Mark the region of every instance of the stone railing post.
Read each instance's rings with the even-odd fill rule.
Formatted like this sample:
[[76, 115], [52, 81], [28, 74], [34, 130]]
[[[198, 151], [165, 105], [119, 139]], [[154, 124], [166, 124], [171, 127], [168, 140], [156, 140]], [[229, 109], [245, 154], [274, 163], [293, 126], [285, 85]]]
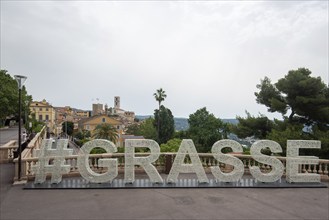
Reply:
[[165, 154], [165, 168], [164, 172], [165, 174], [169, 174], [170, 171], [172, 167], [173, 155], [171, 154]]
[[12, 140], [1, 146], [0, 147], [0, 163], [9, 163], [13, 161], [14, 157], [14, 150], [16, 150], [18, 146], [17, 147], [17, 142], [16, 140]]

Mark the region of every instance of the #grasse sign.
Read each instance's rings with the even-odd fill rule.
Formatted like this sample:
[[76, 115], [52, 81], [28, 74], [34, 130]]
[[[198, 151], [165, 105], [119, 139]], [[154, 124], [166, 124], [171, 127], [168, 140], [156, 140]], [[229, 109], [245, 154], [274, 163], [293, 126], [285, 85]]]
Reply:
[[[177, 183], [179, 173], [195, 173], [199, 183], [208, 183], [209, 181], [192, 140], [188, 139], [184, 139], [181, 144], [174, 160], [172, 167], [165, 181], [162, 178], [152, 163], [158, 159], [160, 154], [160, 148], [157, 142], [145, 139], [147, 140], [125, 140], [125, 154], [124, 181], [127, 185], [135, 182], [135, 165], [139, 165], [144, 169], [152, 183], [162, 184], [167, 183]], [[60, 183], [62, 180], [62, 174], [67, 174], [70, 170], [70, 165], [65, 164], [65, 157], [73, 154], [71, 149], [67, 149], [68, 140], [62, 139], [58, 140], [56, 149], [52, 149], [52, 140], [43, 140], [41, 148], [36, 151], [38, 162], [32, 166], [32, 170], [35, 174], [35, 183], [42, 183], [46, 181], [47, 174], [51, 173], [51, 183]], [[107, 167], [106, 173], [97, 173], [92, 170], [89, 165], [89, 155], [91, 150], [96, 147], [102, 148], [108, 153], [113, 153], [117, 152], [116, 146], [110, 141], [101, 139], [97, 139], [85, 143], [81, 148], [81, 152], [78, 156], [77, 161], [78, 170], [83, 178], [88, 182], [95, 183], [111, 183], [118, 174], [118, 162], [116, 158], [101, 158], [98, 162], [100, 167]], [[319, 160], [318, 157], [310, 156], [299, 156], [299, 148], [317, 149], [321, 148], [321, 141], [299, 140], [287, 140], [286, 168], [286, 179], [288, 183], [301, 182], [320, 182], [320, 175], [308, 173], [299, 173], [299, 165], [304, 164], [318, 164]], [[253, 159], [260, 163], [266, 164], [271, 166], [271, 171], [263, 174], [258, 166], [250, 166], [250, 173], [258, 182], [274, 182], [280, 179], [284, 171], [284, 166], [280, 160], [275, 157], [262, 154], [261, 149], [268, 148], [274, 153], [281, 153], [283, 148], [277, 143], [270, 140], [261, 140], [254, 143], [251, 147], [250, 152]], [[233, 170], [229, 173], [225, 173], [217, 166], [212, 166], [211, 171], [217, 181], [222, 182], [232, 182], [240, 180], [244, 173], [244, 165], [242, 161], [232, 155], [222, 153], [222, 149], [227, 147], [232, 149], [233, 152], [243, 152], [243, 148], [238, 142], [231, 140], [218, 140], [212, 147], [211, 151], [215, 159], [219, 162], [233, 166]], [[150, 149], [150, 155], [143, 157], [135, 157], [135, 148], [146, 148]], [[183, 162], [186, 156], [190, 157], [191, 163], [187, 164]], [[53, 163], [49, 163], [50, 159], [53, 159]]]

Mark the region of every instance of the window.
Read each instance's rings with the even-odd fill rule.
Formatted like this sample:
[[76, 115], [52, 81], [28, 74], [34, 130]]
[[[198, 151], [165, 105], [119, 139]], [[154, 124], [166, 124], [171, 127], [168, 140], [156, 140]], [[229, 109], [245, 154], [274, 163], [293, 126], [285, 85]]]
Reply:
[[117, 129], [120, 129], [120, 126], [118, 124]]
[[105, 123], [106, 121], [106, 119], [104, 118], [102, 118], [102, 122]]
[[39, 121], [42, 121], [43, 119], [42, 115], [39, 115]]
[[86, 125], [86, 130], [90, 130], [90, 126], [88, 125]]
[[39, 108], [39, 111], [42, 111], [42, 108]]
[[49, 115], [46, 115], [45, 118], [45, 120], [49, 121]]
[[50, 109], [46, 108], [46, 112], [47, 111]]

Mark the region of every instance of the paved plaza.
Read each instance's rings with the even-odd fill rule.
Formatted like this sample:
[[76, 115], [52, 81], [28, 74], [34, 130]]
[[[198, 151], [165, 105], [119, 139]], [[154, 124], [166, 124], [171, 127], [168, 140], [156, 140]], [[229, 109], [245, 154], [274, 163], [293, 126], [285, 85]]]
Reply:
[[328, 188], [272, 188], [268, 189], [260, 188], [227, 188], [205, 189], [89, 189], [26, 190], [24, 190], [22, 185], [11, 186], [14, 173], [14, 164], [1, 164], [1, 205], [0, 220], [15, 219], [41, 220], [48, 219], [78, 219], [82, 220], [115, 219], [308, 219], [328, 219], [329, 193]]

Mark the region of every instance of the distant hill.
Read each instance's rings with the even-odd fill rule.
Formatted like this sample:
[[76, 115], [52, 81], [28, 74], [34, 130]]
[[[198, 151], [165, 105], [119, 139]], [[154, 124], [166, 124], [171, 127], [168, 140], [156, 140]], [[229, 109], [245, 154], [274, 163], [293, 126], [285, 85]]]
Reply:
[[237, 124], [240, 122], [236, 119], [221, 119], [223, 122], [236, 125]]
[[[189, 126], [188, 123], [188, 119], [186, 118], [178, 118], [174, 117], [175, 127], [175, 129], [179, 131], [182, 130], [187, 130]], [[233, 124], [238, 124], [238, 120], [236, 119], [221, 119], [223, 122]], [[144, 120], [150, 117], [154, 118], [153, 117], [153, 115], [136, 115], [135, 117], [140, 120]]]
[[144, 120], [151, 117], [152, 119], [153, 117], [153, 115], [137, 115], [134, 117], [140, 120]]

